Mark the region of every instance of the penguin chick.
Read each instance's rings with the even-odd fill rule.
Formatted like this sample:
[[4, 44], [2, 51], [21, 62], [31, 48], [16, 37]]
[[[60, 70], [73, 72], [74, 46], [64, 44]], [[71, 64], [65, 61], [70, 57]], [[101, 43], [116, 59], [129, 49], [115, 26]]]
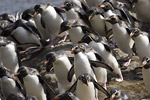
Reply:
[[16, 44], [13, 42], [4, 37], [0, 37], [0, 56], [1, 62], [0, 60], [1, 64], [2, 65], [3, 65], [10, 70], [11, 70], [12, 73], [18, 72], [17, 71], [19, 67], [20, 64], [21, 66], [21, 62], [19, 58], [19, 57], [18, 53], [19, 54], [16, 47]]
[[73, 78], [71, 82], [69, 82], [67, 78], [68, 74], [69, 71], [72, 66], [72, 65], [69, 60], [67, 56], [68, 55], [62, 54], [58, 54], [54, 52], [51, 52], [47, 54], [46, 57], [47, 64], [46, 65], [46, 69], [49, 73], [49, 71], [53, 66], [54, 68], [54, 72], [58, 80], [58, 86], [60, 95], [61, 94], [65, 92], [65, 91], [69, 89], [76, 80], [75, 75]]
[[45, 91], [44, 90], [44, 84], [48, 86], [49, 89], [51, 89], [51, 88], [45, 80], [38, 74], [34, 74], [28, 71], [30, 70], [26, 67], [25, 66], [21, 66], [18, 70], [18, 72], [13, 75], [18, 76], [23, 80], [23, 83], [27, 94], [27, 96], [34, 96], [39, 100], [47, 100]]
[[69, 92], [73, 92], [71, 93], [75, 92], [77, 97], [79, 97], [79, 99], [84, 100], [94, 100], [98, 99], [98, 98], [95, 91], [97, 89], [103, 92], [106, 96], [110, 97], [110, 95], [102, 86], [98, 84], [94, 78], [89, 74], [85, 73], [85, 74], [80, 75], [77, 80], [74, 84], [69, 90]]
[[135, 46], [136, 52], [141, 61], [145, 56], [150, 56], [150, 50], [149, 52], [150, 46], [150, 42], [149, 37], [150, 37], [148, 33], [144, 32], [137, 28], [133, 28], [131, 31], [130, 36], [133, 40], [134, 38], [135, 44]]
[[103, 41], [101, 37], [100, 36], [99, 39], [95, 39], [99, 37], [94, 36], [96, 35], [90, 34], [88, 34], [84, 36], [79, 42], [80, 43], [86, 43], [90, 45], [98, 54], [104, 58], [104, 59], [108, 64], [109, 65], [110, 65], [116, 74], [119, 75], [119, 79], [116, 79], [116, 81], [121, 81], [119, 82], [123, 81], [123, 77], [121, 71], [119, 67], [119, 65], [116, 58], [114, 56], [111, 51], [110, 47], [107, 45], [109, 44], [107, 44]]
[[11, 70], [7, 69], [3, 66], [0, 67], [0, 71], [1, 85], [2, 92], [3, 94], [5, 99], [11, 94], [13, 93], [19, 96], [24, 98], [25, 94], [23, 93], [25, 93], [23, 88], [21, 84], [21, 83], [11, 76], [10, 71]]

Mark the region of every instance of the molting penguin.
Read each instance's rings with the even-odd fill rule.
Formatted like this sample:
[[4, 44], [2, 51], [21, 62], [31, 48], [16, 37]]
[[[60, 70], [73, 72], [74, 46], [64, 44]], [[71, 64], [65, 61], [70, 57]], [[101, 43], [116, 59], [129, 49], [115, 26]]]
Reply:
[[150, 84], [149, 86], [150, 82], [150, 77], [149, 79], [150, 71], [150, 56], [145, 56], [142, 61], [142, 67], [143, 65], [142, 71], [143, 79], [146, 89], [146, 91], [147, 89], [150, 95]]
[[7, 69], [3, 66], [0, 67], [0, 71], [1, 85], [2, 92], [3, 94], [5, 99], [11, 94], [15, 94], [19, 96], [24, 98], [24, 94], [25, 96], [24, 92], [25, 93], [23, 88], [21, 84], [21, 83], [11, 76], [10, 72], [11, 71]]
[[27, 94], [27, 96], [34, 96], [39, 100], [47, 100], [46, 95], [44, 91], [44, 89], [43, 84], [48, 85], [48, 84], [42, 77], [42, 76], [35, 74], [31, 73], [27, 67], [23, 66], [21, 66], [18, 70], [18, 72], [13, 75], [18, 76], [19, 79], [20, 77], [23, 81], [24, 86]]
[[129, 33], [130, 35], [130, 29], [126, 27], [125, 27], [119, 23], [121, 22], [121, 21], [117, 15], [115, 16], [111, 16], [107, 18], [104, 19], [112, 24], [113, 35], [113, 39], [114, 43], [116, 43], [118, 47], [119, 48], [125, 53], [127, 53], [129, 57], [131, 57], [133, 53], [132, 49], [134, 44], [134, 40], [130, 38]]
[[0, 53], [1, 65], [3, 65], [7, 68], [13, 73], [18, 72], [16, 71], [20, 68], [19, 67], [21, 64], [19, 57], [19, 55], [17, 54], [19, 54], [16, 48], [16, 46], [14, 42], [10, 41], [6, 38], [4, 37], [0, 37]]
[[150, 42], [149, 38], [150, 40], [150, 35], [148, 33], [144, 32], [137, 28], [134, 28], [131, 30], [130, 37], [132, 37], [135, 42], [135, 46], [136, 52], [140, 59], [141, 60], [146, 56], [150, 56], [150, 50], [149, 52], [150, 46]]
[[101, 91], [107, 96], [109, 97], [110, 95], [102, 86], [98, 84], [90, 74], [85, 73], [85, 74], [80, 75], [77, 80], [74, 84], [69, 90], [70, 92], [74, 92], [75, 91], [77, 97], [79, 97], [79, 99], [84, 100], [97, 100], [98, 98], [96, 95], [95, 89], [96, 91], [97, 89]]
[[46, 69], [49, 73], [49, 71], [53, 66], [54, 68], [54, 72], [58, 80], [58, 85], [60, 95], [61, 94], [63, 93], [70, 88], [75, 81], [76, 80], [75, 75], [73, 78], [71, 82], [69, 82], [67, 78], [68, 74], [69, 71], [72, 66], [72, 65], [69, 60], [67, 56], [68, 55], [62, 54], [58, 54], [54, 52], [51, 52], [47, 54], [46, 57], [47, 62], [46, 67]]
[[[64, 21], [63, 19], [63, 15], [62, 17], [61, 12], [65, 13], [64, 12], [63, 10], [53, 6], [54, 5], [48, 4], [39, 4], [41, 5], [36, 5], [34, 8], [36, 12], [41, 14], [41, 22], [43, 23], [41, 23], [43, 27], [45, 27], [47, 31], [50, 35], [51, 41], [50, 45], [54, 45], [53, 44], [54, 41], [53, 41], [57, 36], [58, 38], [58, 33], [60, 29], [60, 24]], [[65, 35], [68, 33], [64, 32]]]
[[98, 40], [96, 36], [91, 34], [88, 34], [84, 36], [79, 42], [80, 43], [86, 43], [90, 45], [98, 54], [104, 58], [104, 59], [108, 64], [109, 65], [111, 66], [115, 73], [119, 75], [119, 79], [116, 79], [116, 81], [123, 81], [123, 77], [121, 71], [119, 67], [119, 65], [116, 58], [114, 57], [109, 46], [107, 45], [109, 44], [107, 44], [103, 41], [101, 37], [100, 37]]

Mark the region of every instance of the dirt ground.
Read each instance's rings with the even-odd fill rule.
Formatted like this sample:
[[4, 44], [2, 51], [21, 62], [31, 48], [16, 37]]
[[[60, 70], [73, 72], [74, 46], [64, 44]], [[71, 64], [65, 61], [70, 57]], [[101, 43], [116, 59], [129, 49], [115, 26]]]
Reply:
[[[120, 82], [117, 82], [113, 79], [116, 77], [114, 73], [110, 72], [112, 73], [109, 72], [108, 76], [108, 80], [107, 87], [108, 91], [113, 88], [118, 88], [123, 92], [127, 94], [130, 98], [130, 100], [150, 100], [149, 98], [150, 96], [146, 90], [144, 85], [143, 80], [141, 80], [139, 73], [141, 74], [141, 70], [135, 70], [135, 68], [140, 66], [139, 59], [137, 56], [133, 56], [130, 65], [125, 69], [122, 68], [122, 72], [124, 79], [124, 81], [119, 83]], [[49, 73], [48, 74], [45, 70], [44, 64], [43, 64], [45, 59], [45, 55], [49, 52], [54, 51], [64, 50], [68, 56], [69, 54], [70, 56], [70, 50], [73, 46], [70, 42], [66, 42], [59, 45], [58, 45], [51, 49], [50, 48], [46, 49], [44, 49], [39, 53], [33, 56], [34, 57], [30, 60], [23, 62], [23, 66], [24, 65], [31, 67], [37, 68], [43, 76], [47, 79], [48, 79], [48, 82], [55, 88], [56, 94], [58, 93], [57, 82], [55, 75], [53, 71]], [[119, 49], [116, 49], [116, 51], [118, 51], [120, 56], [126, 56], [126, 55], [122, 53]], [[100, 95], [99, 98], [99, 100], [103, 100], [104, 97]], [[52, 97], [54, 96], [53, 94]], [[146, 97], [147, 99], [145, 99]]]

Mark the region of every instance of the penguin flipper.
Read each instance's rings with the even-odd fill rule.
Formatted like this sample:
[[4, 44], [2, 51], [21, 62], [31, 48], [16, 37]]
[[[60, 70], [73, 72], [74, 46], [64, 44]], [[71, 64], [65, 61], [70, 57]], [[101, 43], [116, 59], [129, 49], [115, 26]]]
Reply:
[[76, 82], [71, 86], [71, 88], [67, 91], [73, 93], [76, 89], [77, 84], [78, 80], [77, 78]]
[[26, 96], [26, 92], [22, 85], [21, 86], [21, 82], [17, 80], [14, 79], [17, 87], [18, 87], [23, 95]]
[[44, 79], [45, 78], [40, 75], [37, 75], [41, 84], [45, 84], [48, 89], [54, 94], [55, 94], [55, 92], [53, 88], [52, 89], [52, 85], [51, 87], [49, 83], [48, 85], [48, 82]]
[[90, 60], [91, 65], [95, 67], [101, 67], [106, 69], [110, 71], [113, 71], [113, 69], [107, 64], [101, 61], [96, 61]]
[[41, 19], [41, 24], [43, 28], [46, 28], [45, 24], [42, 18]]
[[97, 89], [101, 91], [108, 97], [110, 97], [110, 93], [105, 89], [102, 87], [104, 86], [102, 86], [94, 80], [93, 81], [94, 85]]
[[60, 16], [63, 20], [64, 20], [64, 19], [61, 13], [65, 13], [65, 10], [61, 9], [57, 7], [54, 7], [54, 8], [56, 11]]
[[68, 58], [72, 65], [74, 62], [74, 57], [68, 57]]
[[49, 61], [46, 65], [46, 71], [49, 72], [50, 72], [53, 67], [53, 64], [50, 62]]
[[68, 77], [67, 78], [70, 83], [72, 80], [72, 78], [75, 72], [74, 71], [74, 64], [69, 71], [68, 73]]
[[94, 53], [96, 57], [99, 61], [105, 61], [98, 53]]

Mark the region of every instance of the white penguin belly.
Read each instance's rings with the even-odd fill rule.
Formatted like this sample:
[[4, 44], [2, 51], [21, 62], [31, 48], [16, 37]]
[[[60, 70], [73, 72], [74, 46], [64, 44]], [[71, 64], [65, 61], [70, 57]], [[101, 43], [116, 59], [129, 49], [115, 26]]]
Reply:
[[95, 92], [95, 88], [92, 82], [88, 82], [90, 83], [88, 85], [90, 86], [88, 86], [80, 81], [78, 81], [76, 89], [76, 93], [77, 97], [81, 100], [95, 100], [95, 96], [96, 96]]
[[70, 11], [66, 11], [67, 20], [74, 19], [79, 19], [78, 13], [74, 11], [76, 10], [72, 9], [68, 10]]
[[1, 54], [1, 58], [3, 65], [9, 69], [14, 73], [15, 71], [16, 73], [19, 67], [18, 64], [18, 58], [15, 50], [15, 46], [11, 44], [9, 44], [5, 47], [1, 47], [0, 50]]
[[27, 76], [23, 78], [24, 82], [24, 85], [28, 96], [37, 96], [35, 97], [39, 100], [48, 100], [46, 98], [46, 94], [45, 96], [44, 90], [42, 86], [39, 82], [38, 77], [34, 75], [27, 75]]

